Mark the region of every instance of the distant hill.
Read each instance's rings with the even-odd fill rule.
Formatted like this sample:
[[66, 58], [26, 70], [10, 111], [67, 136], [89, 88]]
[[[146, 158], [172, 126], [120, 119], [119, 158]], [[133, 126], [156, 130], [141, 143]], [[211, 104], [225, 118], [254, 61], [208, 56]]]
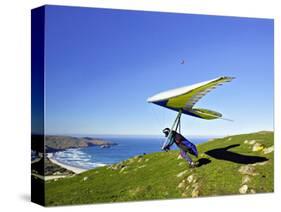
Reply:
[[179, 151], [160, 152], [133, 157], [125, 161], [109, 166], [96, 168], [74, 176], [61, 179], [46, 181], [46, 206], [60, 205], [128, 201], [193, 197], [258, 193], [273, 192], [274, 186], [274, 174], [273, 176], [274, 159], [273, 132], [262, 132], [231, 136], [218, 139], [214, 139], [202, 144], [198, 144], [199, 158], [197, 159], [198, 167], [194, 168], [189, 168], [185, 160], [179, 157]]
[[[48, 135], [46, 136], [45, 137], [45, 151], [48, 152], [52, 152], [64, 150], [70, 148], [77, 148], [93, 146], [109, 147], [117, 144], [115, 143], [101, 139], [89, 137], [80, 137], [64, 136]], [[36, 147], [41, 146], [37, 144], [41, 141], [38, 139], [32, 139], [32, 147]], [[37, 150], [35, 149], [33, 148], [33, 150]]]

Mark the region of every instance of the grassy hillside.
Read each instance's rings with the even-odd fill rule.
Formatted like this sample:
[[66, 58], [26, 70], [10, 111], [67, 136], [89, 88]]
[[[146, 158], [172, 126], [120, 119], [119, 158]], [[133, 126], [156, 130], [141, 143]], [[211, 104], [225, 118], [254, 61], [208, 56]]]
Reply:
[[107, 167], [101, 167], [72, 177], [46, 182], [46, 205], [54, 205], [77, 204], [109, 202], [136, 200], [163, 199], [172, 198], [225, 195], [244, 193], [252, 193], [273, 192], [273, 132], [260, 132], [258, 133], [239, 135], [212, 140], [198, 146], [199, 155], [197, 168], [189, 168], [184, 160], [178, 157], [179, 151], [159, 152], [135, 157], [114, 165]]

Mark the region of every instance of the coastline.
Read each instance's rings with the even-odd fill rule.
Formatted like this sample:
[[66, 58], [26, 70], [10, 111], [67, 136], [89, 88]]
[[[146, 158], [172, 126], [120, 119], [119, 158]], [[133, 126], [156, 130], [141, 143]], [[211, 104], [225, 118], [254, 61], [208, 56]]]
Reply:
[[[109, 155], [107, 149], [93, 148], [93, 152], [89, 151], [88, 154], [94, 154], [97, 152], [104, 151], [103, 158], [99, 159], [99, 154], [96, 154], [96, 161], [88, 161], [94, 164], [93, 166], [77, 167], [73, 164], [69, 163], [65, 163], [64, 161], [60, 161], [59, 157], [61, 156], [69, 158], [73, 157], [77, 157], [77, 161], [81, 159], [81, 163], [86, 156], [84, 156], [88, 153], [82, 153], [76, 154], [76, 151], [72, 151], [68, 152], [67, 153], [68, 149], [64, 150], [67, 152], [66, 156], [62, 155], [56, 155], [56, 152], [48, 152], [47, 157], [51, 162], [59, 166], [75, 173], [76, 174], [82, 173], [90, 169], [108, 165], [116, 163], [129, 158], [133, 155], [137, 155], [142, 154], [137, 148], [132, 148], [131, 138], [124, 139], [118, 138], [114, 138], [116, 139], [112, 139], [112, 142], [120, 144], [124, 144], [116, 147], [114, 152], [110, 151]], [[155, 143], [154, 141], [152, 146], [149, 138], [142, 139], [136, 138], [135, 139], [137, 146], [143, 147], [143, 152], [148, 153], [152, 152], [159, 151], [159, 146], [158, 144], [161, 139], [155, 139]], [[115, 152], [118, 152], [119, 158], [121, 154], [121, 159], [118, 161], [112, 161], [110, 160], [106, 161], [105, 158], [113, 157], [117, 157]], [[200, 143], [206, 139], [197, 139], [195, 143]], [[121, 147], [124, 146], [131, 151], [130, 154]], [[77, 149], [79, 152], [79, 148], [74, 148]]]
[[48, 156], [47, 156], [49, 160], [53, 163], [58, 165], [75, 173], [75, 174], [79, 174], [83, 172], [87, 171], [87, 169], [78, 168], [73, 166], [67, 165], [60, 162], [53, 158], [51, 153], [48, 153]]

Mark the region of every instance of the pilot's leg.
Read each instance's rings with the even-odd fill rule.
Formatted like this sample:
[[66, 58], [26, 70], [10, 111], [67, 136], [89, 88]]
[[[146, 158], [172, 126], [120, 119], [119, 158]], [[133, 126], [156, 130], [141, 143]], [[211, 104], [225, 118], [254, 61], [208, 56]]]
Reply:
[[192, 163], [192, 159], [188, 156], [187, 152], [186, 152], [183, 150], [181, 150], [180, 153], [183, 158], [190, 164]]
[[188, 140], [184, 140], [182, 143], [188, 148], [190, 154], [194, 155], [194, 156], [198, 157], [198, 152], [196, 146], [197, 145], [195, 145], [189, 141]]

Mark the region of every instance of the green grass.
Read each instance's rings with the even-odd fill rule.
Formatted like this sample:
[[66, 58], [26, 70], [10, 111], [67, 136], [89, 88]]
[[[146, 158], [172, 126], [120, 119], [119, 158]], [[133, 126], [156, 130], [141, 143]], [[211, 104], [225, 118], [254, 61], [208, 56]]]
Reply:
[[[193, 169], [189, 168], [183, 159], [177, 159], [179, 151], [159, 152], [129, 159], [111, 167], [100, 167], [69, 178], [61, 179], [46, 182], [46, 205], [50, 206], [54, 205], [79, 204], [111, 202], [129, 201], [159, 199], [169, 199], [173, 198], [192, 197], [192, 193], [196, 187], [198, 196], [209, 196], [239, 194], [239, 189], [242, 185], [242, 179], [243, 175], [238, 171], [240, 167], [246, 165], [235, 162], [226, 160], [220, 160], [203, 153], [207, 151], [225, 147], [235, 144], [241, 145], [227, 150], [242, 155], [266, 157], [267, 161], [265, 165], [249, 165], [254, 167], [256, 175], [250, 176], [250, 181], [246, 183], [248, 187], [247, 193], [254, 192], [258, 193], [269, 192], [273, 192], [273, 152], [264, 155], [263, 151], [253, 152], [252, 149], [253, 145], [243, 143], [246, 140], [255, 140], [266, 148], [273, 145], [273, 132], [256, 133], [232, 136], [219, 139], [212, 140], [198, 146], [199, 158], [209, 159], [210, 163]], [[192, 174], [197, 182], [187, 183], [186, 178]], [[179, 183], [184, 181], [184, 188], [178, 188]], [[187, 169], [181, 178], [176, 176]]]

